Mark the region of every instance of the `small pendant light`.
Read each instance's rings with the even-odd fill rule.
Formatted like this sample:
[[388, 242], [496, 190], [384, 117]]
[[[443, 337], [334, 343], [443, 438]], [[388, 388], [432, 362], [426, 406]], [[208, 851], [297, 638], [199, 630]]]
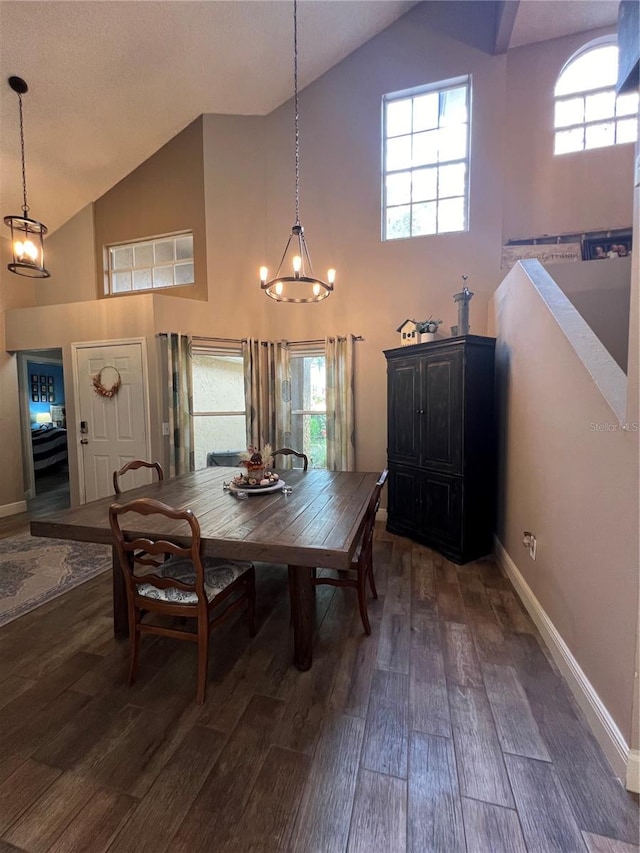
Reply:
[[[321, 301], [332, 293], [336, 269], [328, 269], [327, 282], [314, 277], [311, 262], [304, 235], [304, 230], [299, 217], [300, 150], [299, 137], [298, 80], [297, 19], [297, 0], [294, 0], [293, 9], [294, 33], [294, 107], [295, 117], [294, 121], [295, 133], [295, 221], [275, 276], [271, 279], [268, 278], [268, 270], [266, 266], [260, 268], [261, 289], [270, 297], [279, 302], [302, 303], [312, 303]], [[292, 270], [290, 274], [282, 274], [288, 268]]]
[[8, 269], [12, 272], [22, 276], [37, 278], [48, 278], [50, 274], [44, 264], [44, 237], [48, 229], [43, 223], [28, 217], [29, 209], [27, 201], [25, 155], [22, 97], [28, 90], [28, 86], [24, 80], [13, 75], [8, 81], [11, 89], [18, 94], [20, 131], [23, 197], [22, 216], [4, 216], [4, 223], [10, 228], [13, 257], [12, 262], [8, 264]]

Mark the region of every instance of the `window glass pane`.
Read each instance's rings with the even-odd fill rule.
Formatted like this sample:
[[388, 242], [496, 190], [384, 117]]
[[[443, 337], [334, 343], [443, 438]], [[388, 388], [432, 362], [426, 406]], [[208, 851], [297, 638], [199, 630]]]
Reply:
[[587, 96], [585, 100], [585, 121], [613, 118], [615, 110], [615, 91], [608, 91]]
[[[326, 414], [292, 414], [292, 443], [296, 449], [300, 449], [307, 455], [310, 468], [326, 468]], [[293, 467], [302, 467], [302, 462], [293, 457]]]
[[111, 249], [111, 268], [115, 270], [129, 268], [133, 267], [133, 252], [132, 247], [124, 247], [122, 248], [117, 248]]
[[417, 166], [424, 165], [437, 162], [438, 154], [438, 135], [439, 131], [435, 130], [415, 134], [413, 138], [413, 164]]
[[141, 267], [152, 266], [154, 261], [153, 258], [153, 243], [140, 243], [142, 244], [137, 244], [133, 247], [134, 253], [134, 265], [137, 267]]
[[426, 94], [415, 97], [413, 101], [413, 132], [437, 128], [439, 116], [439, 96], [437, 92], [431, 92]]
[[181, 237], [176, 238], [176, 260], [187, 260], [193, 258], [193, 235], [186, 235]]
[[618, 50], [617, 45], [605, 45], [590, 49], [569, 63], [562, 72], [555, 87], [556, 96], [591, 90], [598, 88], [615, 85], [617, 81], [618, 65]]
[[325, 357], [320, 355], [315, 356], [295, 356], [290, 359], [291, 379], [291, 402], [292, 410], [326, 411], [326, 389], [325, 384], [326, 378]]
[[617, 122], [616, 141], [618, 144], [622, 143], [635, 142], [637, 138], [637, 133], [638, 123], [636, 118], [629, 120], [621, 120]]
[[439, 174], [438, 197], [456, 196], [460, 196], [464, 194], [465, 186], [465, 174], [466, 168], [464, 163], [459, 163], [440, 167]]
[[157, 267], [153, 269], [153, 286], [157, 288], [159, 287], [172, 286], [174, 282], [173, 266], [167, 267]]
[[386, 111], [386, 132], [388, 137], [411, 133], [411, 125], [412, 105], [411, 98], [387, 102]]
[[581, 127], [566, 131], [560, 131], [555, 134], [555, 143], [554, 154], [560, 154], [584, 150], [584, 128]]
[[193, 390], [193, 402], [194, 412], [245, 412], [243, 358], [238, 355], [218, 355], [193, 353], [192, 360]]
[[390, 171], [409, 168], [411, 165], [411, 136], [405, 136], [387, 140], [386, 151], [386, 169]]
[[467, 131], [467, 125], [459, 125], [446, 128], [442, 128], [439, 132], [439, 158], [441, 162], [456, 159], [463, 159], [466, 155]]
[[139, 290], [149, 289], [153, 287], [152, 275], [152, 269], [141, 269], [139, 270], [134, 270], [133, 275], [133, 290]]
[[635, 115], [638, 111], [639, 95], [636, 91], [635, 93], [626, 94], [618, 96], [616, 103], [616, 115], [620, 116], [627, 115]]
[[586, 127], [585, 132], [585, 149], [591, 149], [611, 145], [615, 143], [615, 125], [612, 121], [605, 123]]
[[393, 239], [410, 237], [410, 205], [388, 208], [386, 218], [386, 239]]
[[183, 264], [175, 264], [175, 281], [176, 285], [189, 284], [194, 283], [194, 267], [193, 263], [187, 263]]
[[413, 179], [412, 198], [413, 202], [434, 199], [437, 197], [437, 168], [428, 168], [413, 171]]
[[[211, 461], [220, 465], [235, 465], [238, 453], [245, 449], [246, 441], [246, 418], [244, 414], [225, 416], [197, 416], [193, 417], [194, 431], [194, 445], [195, 469], [206, 467], [208, 453], [218, 458]], [[225, 458], [228, 453], [230, 458]]]
[[584, 99], [580, 97], [567, 100], [557, 101], [555, 105], [555, 127], [562, 127], [570, 125], [581, 124], [584, 120]]
[[465, 223], [464, 218], [464, 201], [461, 197], [460, 199], [447, 199], [438, 203], [438, 233], [457, 231], [464, 230]]
[[411, 172], [404, 172], [402, 173], [388, 175], [386, 181], [386, 200], [388, 205], [395, 205], [409, 203], [411, 199]]
[[412, 211], [412, 232], [414, 236], [418, 235], [435, 234], [437, 229], [436, 226], [436, 209], [437, 205], [435, 201], [430, 202], [414, 204]]
[[113, 282], [113, 292], [116, 293], [131, 291], [132, 287], [131, 272], [118, 272], [113, 274], [112, 280]]
[[440, 93], [440, 111], [441, 115], [440, 122], [441, 126], [456, 124], [466, 122], [467, 118], [466, 93], [466, 86], [448, 90]]
[[174, 260], [174, 252], [175, 240], [167, 240], [165, 241], [158, 241], [154, 243], [155, 255], [155, 263], [166, 263]]

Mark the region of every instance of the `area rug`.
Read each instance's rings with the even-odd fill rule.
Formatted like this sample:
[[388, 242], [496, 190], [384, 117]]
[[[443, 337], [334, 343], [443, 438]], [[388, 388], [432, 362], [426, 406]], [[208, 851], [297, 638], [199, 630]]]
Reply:
[[111, 550], [109, 546], [38, 537], [33, 537], [28, 533], [0, 539], [0, 626], [5, 624], [50, 601], [111, 567]]

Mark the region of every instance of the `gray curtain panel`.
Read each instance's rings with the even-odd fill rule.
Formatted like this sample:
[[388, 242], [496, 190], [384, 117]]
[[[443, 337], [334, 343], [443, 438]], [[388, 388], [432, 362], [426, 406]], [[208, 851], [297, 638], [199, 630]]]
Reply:
[[253, 445], [261, 450], [268, 443], [275, 449], [282, 446], [288, 446], [291, 439], [291, 391], [289, 357], [289, 349], [285, 342], [262, 341], [258, 339], [247, 339], [243, 344], [245, 402], [247, 417], [247, 446]]
[[327, 470], [355, 471], [354, 399], [354, 388], [353, 339], [349, 334], [346, 338], [330, 337], [326, 339], [325, 348], [326, 361], [327, 451]]
[[193, 399], [192, 380], [192, 340], [190, 336], [177, 333], [167, 333], [167, 340], [168, 412], [170, 453], [169, 458], [169, 477], [195, 470], [194, 449]]

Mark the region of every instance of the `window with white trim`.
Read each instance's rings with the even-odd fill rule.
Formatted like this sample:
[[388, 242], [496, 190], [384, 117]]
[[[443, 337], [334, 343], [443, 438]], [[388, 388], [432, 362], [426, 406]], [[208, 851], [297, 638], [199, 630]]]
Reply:
[[567, 62], [559, 76], [554, 92], [554, 128], [555, 132], [554, 151], [556, 155], [621, 144], [636, 142], [637, 135], [638, 92], [616, 96], [615, 88], [618, 72], [618, 44], [598, 42], [587, 45]]
[[463, 77], [404, 92], [385, 95], [383, 101], [383, 240], [387, 240], [468, 230], [468, 199], [470, 132], [470, 77]]
[[[326, 358], [323, 348], [313, 352], [295, 353], [290, 354], [292, 447], [305, 453], [309, 460], [309, 466], [313, 468], [326, 468]], [[298, 464], [298, 460], [294, 459], [294, 465]]]
[[193, 349], [192, 357], [193, 409], [195, 464], [196, 469], [211, 465], [236, 465], [239, 460], [238, 454], [246, 448], [246, 413], [244, 391], [244, 369], [242, 353], [239, 348], [219, 350], [209, 348]]
[[193, 234], [189, 232], [158, 237], [128, 243], [109, 246], [105, 249], [106, 281], [106, 292], [110, 295], [151, 290], [162, 288], [190, 285], [195, 283], [194, 270]]

